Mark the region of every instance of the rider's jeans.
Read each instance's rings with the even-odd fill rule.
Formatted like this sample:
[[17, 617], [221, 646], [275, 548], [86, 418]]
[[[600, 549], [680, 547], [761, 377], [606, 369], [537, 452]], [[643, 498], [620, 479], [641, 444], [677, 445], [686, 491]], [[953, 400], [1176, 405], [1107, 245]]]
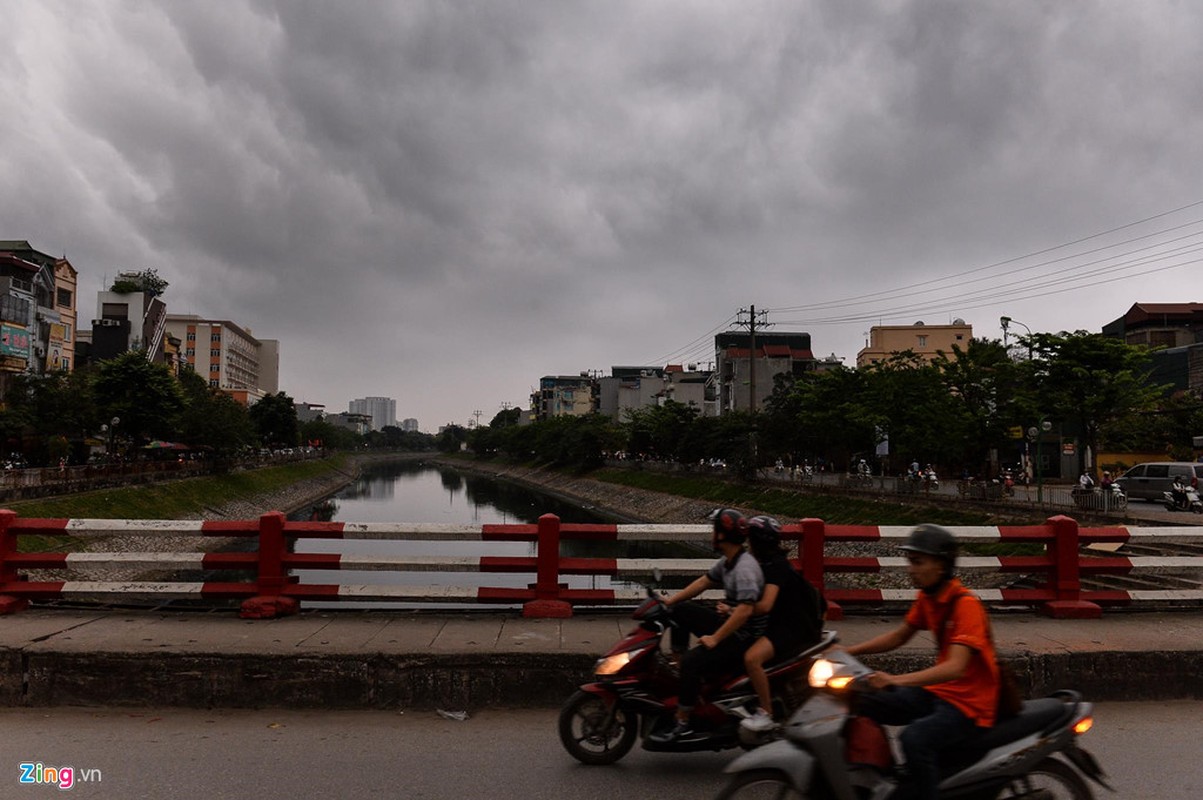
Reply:
[[[733, 671], [743, 667], [743, 655], [754, 640], [741, 631], [723, 640], [713, 649], [698, 645], [684, 654], [680, 667], [680, 688], [678, 701], [682, 707], [691, 708], [696, 704], [701, 686], [705, 677]], [[680, 653], [688, 644], [690, 634], [700, 636], [714, 634], [726, 619], [710, 608], [693, 602], [686, 602], [674, 607], [674, 618], [678, 626], [671, 633], [672, 649]]]
[[890, 690], [861, 695], [857, 709], [859, 713], [885, 725], [905, 725], [900, 740], [909, 776], [900, 783], [890, 800], [937, 800], [940, 775], [938, 759], [941, 751], [953, 746], [961, 745], [978, 734], [977, 725], [957, 709], [921, 687], [895, 687]]

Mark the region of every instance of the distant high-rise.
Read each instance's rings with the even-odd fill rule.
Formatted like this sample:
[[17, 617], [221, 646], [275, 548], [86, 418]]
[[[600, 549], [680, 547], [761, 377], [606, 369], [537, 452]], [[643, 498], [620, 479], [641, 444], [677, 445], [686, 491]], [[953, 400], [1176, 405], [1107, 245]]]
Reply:
[[401, 425], [404, 432], [418, 432], [419, 429], [418, 424], [418, 420], [415, 418], [406, 418]]
[[379, 431], [387, 426], [396, 426], [396, 400], [385, 397], [367, 397], [350, 401], [349, 406], [349, 413], [366, 415], [371, 417], [371, 429]]

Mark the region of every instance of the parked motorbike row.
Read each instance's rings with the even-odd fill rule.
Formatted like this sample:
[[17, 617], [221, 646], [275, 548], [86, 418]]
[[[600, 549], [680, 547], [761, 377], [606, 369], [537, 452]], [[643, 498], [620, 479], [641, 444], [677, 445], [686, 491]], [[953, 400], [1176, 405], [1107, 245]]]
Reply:
[[[767, 668], [778, 718], [788, 718], [786, 724], [769, 731], [752, 731], [739, 724], [757, 708], [756, 696], [745, 675], [726, 676], [705, 687], [702, 701], [694, 711], [695, 735], [683, 740], [658, 736], [675, 724], [677, 669], [662, 648], [665, 633], [674, 626], [672, 611], [649, 586], [648, 597], [632, 615], [639, 624], [597, 661], [594, 681], [579, 688], [561, 710], [558, 726], [562, 744], [572, 756], [586, 765], [611, 765], [627, 754], [638, 740], [647, 751], [676, 752], [741, 748], [748, 749], [725, 769], [732, 776], [718, 798], [786, 797], [879, 800], [890, 795], [898, 780], [897, 748], [880, 725], [855, 713], [857, 695], [872, 690], [865, 679], [873, 671], [845, 651], [831, 649], [839, 637], [829, 630], [815, 646]], [[1102, 768], [1078, 740], [1092, 725], [1092, 705], [1073, 690], [1059, 690], [1044, 698], [1025, 701], [1019, 715], [999, 723], [955, 754], [940, 785], [941, 797], [971, 800], [1003, 800], [1007, 798], [1092, 800], [1089, 780], [1109, 789]]]

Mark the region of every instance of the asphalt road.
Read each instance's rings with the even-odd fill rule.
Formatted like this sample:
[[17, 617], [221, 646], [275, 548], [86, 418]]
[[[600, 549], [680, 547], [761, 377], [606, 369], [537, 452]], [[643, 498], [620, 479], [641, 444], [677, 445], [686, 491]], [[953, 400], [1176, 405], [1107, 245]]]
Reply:
[[[0, 798], [38, 798], [61, 794], [49, 785], [21, 785], [19, 764], [26, 761], [56, 767], [73, 766], [76, 780], [70, 796], [79, 798], [293, 800], [300, 798], [492, 798], [612, 800], [615, 796], [711, 798], [724, 783], [721, 770], [734, 756], [733, 752], [672, 756], [635, 750], [616, 766], [581, 767], [561, 749], [555, 731], [554, 710], [486, 710], [463, 721], [447, 720], [432, 712], [333, 712], [56, 709], [0, 709]], [[1139, 800], [1179, 800], [1203, 796], [1203, 763], [1197, 744], [1203, 733], [1203, 700], [1160, 703], [1105, 703], [1096, 707], [1097, 725], [1083, 740], [1114, 779], [1118, 797]]]

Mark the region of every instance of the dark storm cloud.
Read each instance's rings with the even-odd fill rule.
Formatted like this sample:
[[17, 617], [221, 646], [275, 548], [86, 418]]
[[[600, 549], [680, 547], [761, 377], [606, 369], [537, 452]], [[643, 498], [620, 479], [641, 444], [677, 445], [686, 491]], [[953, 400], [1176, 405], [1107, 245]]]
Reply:
[[[0, 54], [0, 100], [32, 124], [1, 123], [0, 179], [25, 191], [0, 205], [1, 235], [69, 254], [84, 274], [81, 302], [118, 269], [155, 266], [168, 278], [173, 309], [231, 318], [283, 342], [283, 386], [295, 396], [339, 408], [351, 397], [384, 393], [429, 428], [491, 402], [521, 403], [540, 375], [634, 363], [677, 350], [749, 304], [791, 306], [908, 285], [1066, 241], [1200, 198], [1199, 10], [1187, 5], [916, 2], [849, 3], [275, 2], [84, 4], [10, 1], [15, 43]], [[818, 351], [853, 356], [867, 322], [827, 325], [802, 317]], [[1064, 319], [1064, 302], [1003, 310], [1037, 327], [1099, 327], [1105, 319]], [[1131, 287], [1095, 301], [1117, 317], [1133, 300]], [[978, 335], [996, 335], [997, 307], [981, 311]]]

